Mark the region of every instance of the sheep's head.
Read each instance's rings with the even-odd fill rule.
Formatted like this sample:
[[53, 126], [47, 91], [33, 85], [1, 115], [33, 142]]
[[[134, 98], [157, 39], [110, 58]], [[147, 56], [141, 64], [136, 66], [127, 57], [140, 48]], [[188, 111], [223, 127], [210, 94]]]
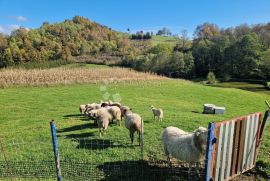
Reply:
[[108, 103], [104, 102], [102, 104], [101, 102], [101, 107], [105, 107], [109, 105]]
[[154, 107], [152, 104], [150, 107], [151, 111]]
[[120, 108], [121, 112], [122, 115], [126, 115], [128, 111], [129, 113], [132, 109], [126, 106], [123, 106]]
[[98, 117], [98, 112], [95, 110], [93, 110], [89, 112], [89, 116], [95, 119]]
[[194, 142], [198, 148], [199, 147], [202, 151], [205, 151], [206, 149], [207, 139], [208, 135], [208, 131], [207, 129], [203, 127], [200, 127], [194, 131]]

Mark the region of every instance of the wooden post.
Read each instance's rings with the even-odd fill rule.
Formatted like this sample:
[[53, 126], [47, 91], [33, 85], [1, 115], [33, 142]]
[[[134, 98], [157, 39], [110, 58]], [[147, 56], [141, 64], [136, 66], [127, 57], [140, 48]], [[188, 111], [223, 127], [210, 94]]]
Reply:
[[58, 149], [58, 143], [56, 133], [56, 127], [54, 123], [54, 121], [53, 119], [50, 123], [51, 132], [53, 147], [54, 152], [54, 156], [56, 167], [57, 179], [58, 181], [62, 181], [61, 171], [60, 164], [60, 159]]

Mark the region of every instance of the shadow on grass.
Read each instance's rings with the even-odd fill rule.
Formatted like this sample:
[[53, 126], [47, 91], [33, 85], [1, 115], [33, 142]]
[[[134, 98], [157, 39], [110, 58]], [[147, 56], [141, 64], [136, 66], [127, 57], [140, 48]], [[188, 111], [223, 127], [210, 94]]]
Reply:
[[251, 170], [252, 173], [254, 169], [255, 174], [254, 172], [254, 174], [265, 179], [266, 180], [270, 180], [270, 163], [267, 163], [262, 161], [258, 161], [256, 164], [256, 166], [253, 170]]
[[188, 168], [186, 167], [175, 167], [169, 168], [169, 167], [165, 165], [159, 166], [161, 165], [151, 165], [146, 161], [138, 160], [140, 161], [124, 161], [110, 162], [106, 162], [103, 164], [96, 167], [104, 173], [104, 179], [100, 179], [103, 180], [139, 180], [143, 181], [168, 180], [204, 180], [203, 176], [201, 177], [197, 177], [196, 174], [192, 175], [193, 174], [188, 174]]
[[70, 114], [68, 115], [64, 115], [63, 117], [64, 119], [73, 118], [78, 118], [83, 121], [87, 121], [94, 120], [92, 118], [86, 115], [78, 114]]
[[97, 128], [97, 126], [93, 123], [85, 123], [87, 124], [77, 125], [61, 129], [58, 129], [57, 132], [58, 133], [68, 132], [73, 131], [87, 129]]
[[195, 111], [190, 111], [193, 113], [199, 114], [203, 114], [203, 112]]
[[138, 145], [136, 145], [121, 143], [120, 141], [118, 142], [112, 140], [106, 139], [90, 139], [86, 138], [80, 139], [75, 139], [80, 137], [75, 137], [73, 141], [78, 143], [79, 144], [75, 147], [78, 149], [82, 149], [97, 150], [102, 150], [110, 148], [123, 148], [134, 147], [138, 147]]
[[96, 136], [92, 133], [81, 133], [79, 134], [69, 134], [64, 136], [65, 138], [74, 139], [81, 139], [89, 137]]

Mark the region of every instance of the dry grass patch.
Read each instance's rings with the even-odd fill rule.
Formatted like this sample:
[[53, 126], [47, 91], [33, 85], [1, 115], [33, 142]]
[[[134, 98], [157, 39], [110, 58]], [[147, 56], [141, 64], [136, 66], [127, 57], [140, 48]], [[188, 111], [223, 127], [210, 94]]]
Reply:
[[155, 74], [139, 72], [125, 68], [97, 68], [99, 69], [91, 68], [93, 69], [85, 68], [76, 68], [58, 67], [60, 68], [42, 69], [44, 70], [38, 69], [33, 69], [29, 70], [23, 69], [3, 69], [0, 73], [0, 86], [3, 88], [7, 87], [20, 86], [34, 86], [61, 85], [83, 83], [98, 83], [104, 81], [108, 81], [108, 83], [111, 83], [127, 81], [136, 81], [159, 80], [166, 79], [165, 77], [159, 76]]

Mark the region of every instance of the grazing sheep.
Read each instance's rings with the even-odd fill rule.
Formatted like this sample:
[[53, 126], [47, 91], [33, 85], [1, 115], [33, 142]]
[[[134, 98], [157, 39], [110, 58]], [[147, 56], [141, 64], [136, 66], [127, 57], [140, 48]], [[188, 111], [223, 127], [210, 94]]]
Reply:
[[207, 135], [208, 131], [206, 128], [200, 127], [193, 132], [194, 133], [189, 133], [182, 130], [176, 127], [167, 127], [164, 131], [162, 135], [163, 145], [164, 143], [164, 150], [166, 155], [169, 162], [170, 164], [170, 155], [178, 159], [179, 160], [186, 162], [200, 162], [204, 160], [205, 156], [207, 140]]
[[79, 108], [80, 113], [83, 114], [84, 114], [86, 109], [86, 105], [80, 105]]
[[97, 120], [98, 127], [99, 129], [99, 134], [101, 138], [102, 134], [102, 133], [106, 134], [106, 131], [108, 127], [110, 120], [111, 122], [113, 118], [112, 116], [108, 111], [106, 108], [102, 108], [95, 110], [91, 110], [89, 114], [90, 115]]
[[121, 116], [121, 111], [119, 107], [117, 106], [109, 106], [105, 107], [112, 116], [114, 121], [115, 119], [117, 124], [117, 125], [121, 126], [121, 119], [122, 121]]
[[154, 117], [154, 119], [155, 121], [157, 116], [158, 120], [158, 121], [162, 121], [163, 117], [163, 110], [160, 108], [156, 108], [153, 106], [151, 106], [151, 110], [152, 110]]
[[124, 110], [128, 110], [132, 111], [132, 108], [131, 108], [127, 106], [122, 106], [120, 107], [121, 113], [121, 122], [124, 116]]
[[93, 104], [86, 104], [84, 113], [87, 114], [88, 112], [88, 115], [91, 110], [100, 109], [101, 108], [101, 104], [95, 103], [91, 103]]
[[101, 107], [112, 106], [116, 106], [120, 108], [121, 108], [121, 103], [117, 102], [114, 102], [110, 101], [108, 102], [103, 102], [101, 103]]
[[134, 138], [134, 134], [136, 131], [139, 135], [139, 145], [143, 144], [142, 136], [143, 132], [143, 121], [141, 117], [137, 114], [136, 113], [132, 113], [130, 109], [122, 107], [122, 111], [125, 119], [125, 127], [129, 130], [130, 134], [130, 138], [132, 143], [133, 143]]

